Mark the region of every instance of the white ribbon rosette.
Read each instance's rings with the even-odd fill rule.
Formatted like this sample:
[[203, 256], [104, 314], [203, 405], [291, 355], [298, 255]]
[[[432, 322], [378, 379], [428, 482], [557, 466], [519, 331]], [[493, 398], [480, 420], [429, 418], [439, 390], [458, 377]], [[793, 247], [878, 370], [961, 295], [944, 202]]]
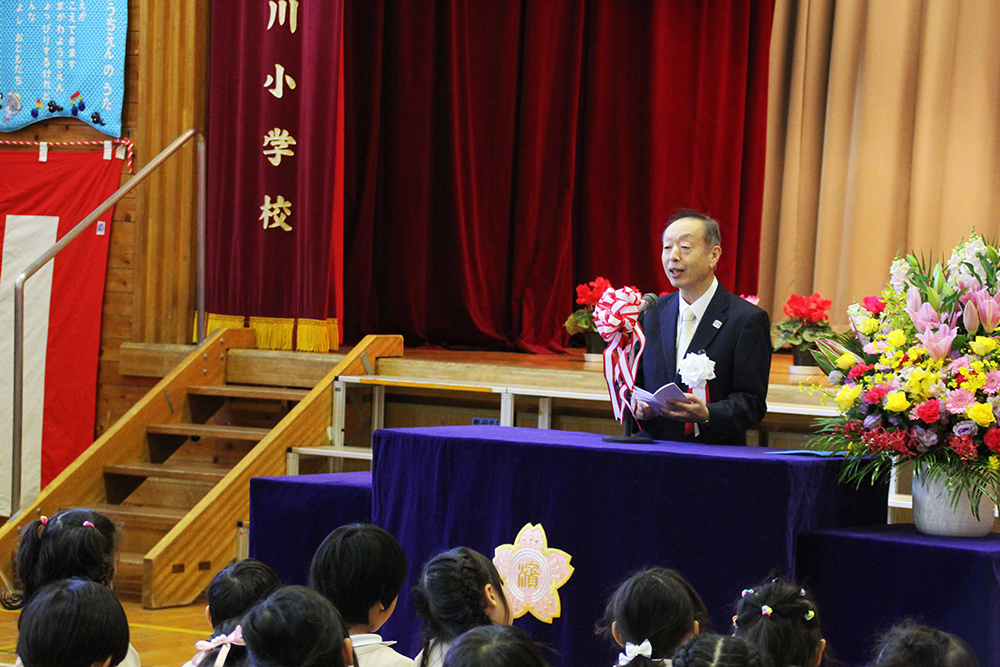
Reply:
[[[635, 388], [635, 376], [645, 343], [645, 337], [638, 322], [642, 300], [641, 294], [632, 287], [624, 287], [616, 290], [609, 287], [595, 306], [593, 318], [598, 332], [607, 343], [604, 353], [604, 370], [615, 418], [622, 422], [624, 408], [632, 409], [627, 394]], [[638, 341], [637, 351], [632, 359], [633, 341], [633, 333]], [[614, 388], [618, 381], [618, 390]]]
[[[703, 353], [689, 353], [678, 363], [678, 372], [683, 383], [689, 387], [690, 391], [707, 405], [709, 401], [707, 385], [709, 380], [715, 379], [715, 362]], [[700, 429], [695, 423], [695, 434], [700, 436]]]

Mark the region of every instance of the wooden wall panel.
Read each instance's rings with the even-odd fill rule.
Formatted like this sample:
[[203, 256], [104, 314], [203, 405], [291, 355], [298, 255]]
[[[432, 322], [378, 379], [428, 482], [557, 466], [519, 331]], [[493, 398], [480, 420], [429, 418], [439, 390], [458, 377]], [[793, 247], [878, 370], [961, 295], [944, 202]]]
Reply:
[[[123, 290], [131, 289], [134, 296], [133, 340], [140, 342], [173, 343], [190, 342], [195, 299], [195, 148], [192, 142], [152, 175], [138, 194], [137, 215], [145, 222], [134, 229], [133, 282], [119, 285]], [[209, 0], [143, 0], [137, 24], [141, 55], [137, 68], [137, 133], [134, 140], [141, 151], [143, 164], [188, 128], [204, 128], [207, 99]]]

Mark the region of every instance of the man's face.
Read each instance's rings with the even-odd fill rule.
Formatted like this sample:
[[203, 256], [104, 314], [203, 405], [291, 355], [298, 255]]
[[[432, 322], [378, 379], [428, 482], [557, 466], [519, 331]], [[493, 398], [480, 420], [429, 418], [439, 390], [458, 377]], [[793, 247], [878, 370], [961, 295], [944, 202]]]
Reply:
[[708, 247], [705, 241], [702, 221], [695, 218], [681, 218], [668, 226], [663, 235], [663, 247], [661, 259], [664, 271], [673, 286], [680, 289], [696, 286], [709, 281], [721, 254], [720, 246]]

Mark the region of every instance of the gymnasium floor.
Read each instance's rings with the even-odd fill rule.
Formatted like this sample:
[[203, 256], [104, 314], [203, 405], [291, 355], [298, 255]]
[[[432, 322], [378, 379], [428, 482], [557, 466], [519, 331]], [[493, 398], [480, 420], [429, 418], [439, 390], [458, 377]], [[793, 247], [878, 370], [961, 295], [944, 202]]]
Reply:
[[[138, 602], [122, 602], [130, 623], [131, 642], [140, 655], [143, 667], [180, 667], [195, 654], [194, 643], [209, 634], [209, 628], [204, 615], [204, 603], [183, 607], [158, 610], [144, 610]], [[16, 624], [19, 612], [0, 610], [0, 667], [14, 665], [17, 634]]]

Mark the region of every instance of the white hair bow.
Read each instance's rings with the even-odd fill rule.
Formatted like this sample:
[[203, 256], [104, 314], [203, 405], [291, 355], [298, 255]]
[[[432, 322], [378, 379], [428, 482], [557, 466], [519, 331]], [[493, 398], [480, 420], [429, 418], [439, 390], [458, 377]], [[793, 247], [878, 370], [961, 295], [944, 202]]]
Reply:
[[622, 667], [629, 664], [634, 658], [640, 655], [647, 658], [652, 658], [652, 647], [650, 641], [647, 639], [638, 645], [626, 642], [625, 651], [619, 655], [619, 666]]

